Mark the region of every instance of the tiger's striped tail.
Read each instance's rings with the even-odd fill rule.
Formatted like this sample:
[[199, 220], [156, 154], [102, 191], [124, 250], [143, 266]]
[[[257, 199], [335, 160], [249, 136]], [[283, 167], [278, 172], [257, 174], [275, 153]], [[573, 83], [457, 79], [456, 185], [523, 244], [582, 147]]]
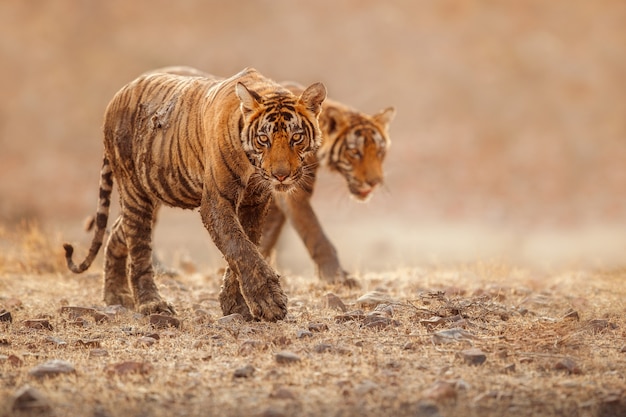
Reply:
[[109, 215], [110, 202], [113, 184], [112, 172], [108, 158], [104, 156], [100, 177], [99, 190], [99, 201], [95, 219], [95, 224], [96, 228], [89, 252], [87, 256], [80, 265], [76, 265], [72, 258], [74, 247], [66, 242], [63, 246], [65, 250], [65, 255], [68, 267], [73, 273], [82, 273], [90, 267], [98, 252], [103, 242]]

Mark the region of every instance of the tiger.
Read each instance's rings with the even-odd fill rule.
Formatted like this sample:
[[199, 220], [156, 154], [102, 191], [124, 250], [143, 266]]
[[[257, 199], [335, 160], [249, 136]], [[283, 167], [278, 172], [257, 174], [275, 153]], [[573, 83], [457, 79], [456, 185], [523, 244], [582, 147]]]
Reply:
[[[384, 181], [383, 162], [390, 146], [389, 127], [396, 113], [395, 107], [388, 107], [373, 115], [368, 115], [336, 101], [327, 98], [323, 104], [319, 120], [323, 138], [322, 145], [316, 153], [317, 163], [343, 176], [351, 196], [358, 201], [364, 202], [370, 200], [373, 191]], [[275, 195], [265, 222], [260, 245], [262, 254], [271, 259], [276, 244], [287, 217], [302, 240], [315, 264], [317, 275], [321, 281], [333, 284], [337, 283], [349, 286], [358, 286], [358, 282], [343, 269], [340, 263], [336, 249], [325, 233], [310, 203], [315, 183], [316, 168], [308, 187], [301, 188], [287, 195]], [[303, 91], [303, 87], [291, 82], [281, 83], [296, 94]]]
[[67, 266], [73, 273], [81, 273], [89, 268], [101, 247], [105, 236], [114, 181], [119, 192], [120, 214], [112, 226], [104, 251], [104, 301], [109, 305], [120, 304], [146, 314], [176, 314], [174, 306], [162, 298], [155, 284], [152, 260], [152, 236], [158, 210], [162, 205], [198, 210], [205, 227], [228, 264], [224, 273], [219, 298], [223, 314], [241, 313], [246, 320], [278, 321], [287, 314], [287, 297], [280, 285], [280, 278], [258, 248], [263, 222], [272, 195], [293, 192], [307, 182], [316, 150], [322, 145], [318, 119], [327, 92], [323, 83], [314, 83], [297, 95], [250, 67], [229, 78], [195, 77], [157, 72], [144, 73], [117, 92], [106, 108], [104, 120], [104, 154], [100, 176], [98, 204], [95, 217], [94, 235], [86, 258], [78, 265], [73, 262], [73, 245], [64, 243]]
[[[324, 166], [331, 171], [340, 174], [345, 180], [351, 196], [358, 201], [365, 202], [371, 198], [373, 192], [384, 180], [383, 162], [390, 146], [389, 127], [395, 116], [396, 110], [391, 106], [383, 109], [373, 115], [366, 114], [339, 102], [326, 98], [322, 106], [319, 122], [322, 134], [322, 145], [317, 151], [310, 179], [305, 186], [289, 194], [275, 195], [266, 216], [260, 243], [261, 253], [269, 260], [273, 259], [274, 249], [285, 223], [288, 218], [301, 238], [315, 264], [318, 276], [323, 282], [357, 286], [357, 281], [342, 268], [336, 249], [324, 232], [310, 202], [313, 193], [318, 165]], [[184, 66], [173, 66], [159, 69], [154, 71], [193, 77], [215, 78], [214, 76], [195, 68]], [[302, 94], [304, 87], [294, 82], [288, 81], [280, 83], [295, 94]]]

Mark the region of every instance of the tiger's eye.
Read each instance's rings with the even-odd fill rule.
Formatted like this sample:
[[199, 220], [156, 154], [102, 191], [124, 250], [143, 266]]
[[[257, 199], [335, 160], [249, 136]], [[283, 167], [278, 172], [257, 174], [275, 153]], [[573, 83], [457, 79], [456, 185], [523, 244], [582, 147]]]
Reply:
[[269, 147], [270, 145], [270, 141], [268, 136], [264, 134], [260, 134], [256, 136], [256, 140], [257, 142], [260, 146]]

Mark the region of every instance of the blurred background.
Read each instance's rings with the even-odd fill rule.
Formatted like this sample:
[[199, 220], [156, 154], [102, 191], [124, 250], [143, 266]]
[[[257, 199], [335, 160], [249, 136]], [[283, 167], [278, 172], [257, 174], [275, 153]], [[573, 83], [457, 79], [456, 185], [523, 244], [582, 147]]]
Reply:
[[[276, 81], [325, 82], [331, 97], [370, 114], [392, 104], [398, 113], [391, 127], [392, 147], [386, 162], [387, 182], [366, 205], [349, 199], [343, 180], [336, 175], [321, 174], [313, 203], [347, 270], [363, 272], [438, 262], [499, 259], [550, 266], [566, 263], [612, 266], [626, 264], [626, 4], [623, 0], [528, 0], [517, 2], [442, 0], [375, 1], [371, 0], [263, 0], [217, 1], [27, 0], [0, 3], [0, 225], [10, 227], [26, 219], [37, 221], [47, 232], [86, 247], [91, 237], [82, 230], [83, 220], [95, 210], [102, 149], [102, 118], [106, 105], [118, 89], [144, 71], [165, 65], [189, 65], [220, 76], [229, 76], [250, 65]], [[184, 258], [211, 269], [222, 262], [196, 212], [168, 209], [162, 213], [156, 235], [158, 253], [169, 263]], [[279, 263], [285, 270], [308, 275], [313, 268], [295, 234], [289, 230], [282, 241]]]

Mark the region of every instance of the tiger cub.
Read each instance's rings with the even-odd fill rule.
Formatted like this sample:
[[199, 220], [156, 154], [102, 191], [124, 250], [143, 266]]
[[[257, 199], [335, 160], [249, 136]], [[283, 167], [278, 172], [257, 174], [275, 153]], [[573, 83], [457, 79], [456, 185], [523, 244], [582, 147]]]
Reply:
[[[384, 174], [382, 165], [390, 143], [388, 128], [395, 115], [395, 108], [389, 107], [372, 116], [362, 113], [330, 99], [325, 100], [319, 120], [323, 138], [322, 146], [317, 152], [317, 161], [329, 169], [342, 175], [352, 196], [359, 201], [367, 201], [376, 187], [384, 181]], [[315, 177], [306, 186], [288, 194], [276, 195], [266, 218], [260, 245], [262, 254], [270, 258], [287, 217], [304, 243], [311, 257], [315, 263], [318, 276], [325, 282], [343, 284], [351, 286], [358, 285], [340, 265], [336, 249], [325, 234], [317, 217], [310, 203], [315, 181]], [[303, 88], [292, 83], [282, 83], [295, 93], [302, 92]], [[316, 166], [312, 168], [315, 176], [317, 170]]]
[[297, 96], [252, 69], [247, 69], [229, 78], [221, 80], [156, 72], [144, 74], [121, 89], [106, 108], [104, 126], [104, 155], [100, 178], [100, 197], [95, 219], [95, 232], [88, 255], [79, 266], [72, 261], [73, 246], [64, 244], [68, 268], [76, 274], [85, 271], [93, 261], [102, 244], [108, 219], [113, 181], [117, 182], [120, 198], [121, 214], [113, 225], [105, 249], [104, 282], [104, 299], [106, 303], [134, 307], [141, 313], [175, 313], [173, 306], [161, 298], [154, 281], [152, 261], [152, 234], [158, 209], [162, 205], [192, 209], [198, 208], [205, 227], [228, 263], [219, 297], [223, 314], [240, 313], [247, 319], [280, 320], [286, 316], [287, 298], [280, 285], [279, 276], [270, 266], [258, 249], [264, 215], [272, 196], [298, 190], [309, 175], [312, 160], [321, 143], [318, 118], [326, 93], [324, 85], [316, 82]]

